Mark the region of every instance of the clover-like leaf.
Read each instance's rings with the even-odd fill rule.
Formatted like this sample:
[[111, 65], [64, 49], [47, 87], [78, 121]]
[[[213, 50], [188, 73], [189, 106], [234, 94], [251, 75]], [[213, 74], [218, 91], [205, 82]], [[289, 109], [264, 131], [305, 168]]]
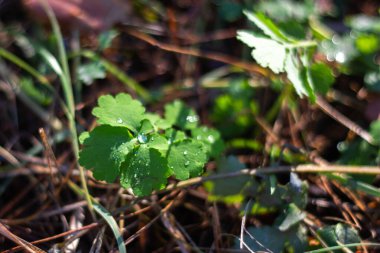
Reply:
[[238, 31], [237, 38], [249, 46], [249, 47], [253, 47], [252, 54], [253, 58], [257, 61], [257, 63], [264, 67], [269, 67], [273, 72], [277, 74], [283, 72], [284, 72], [284, 68], [285, 60], [287, 56], [287, 48], [282, 44], [274, 40], [257, 35], [255, 33], [246, 31]]
[[169, 145], [168, 140], [163, 136], [159, 134], [155, 133], [152, 134], [148, 136], [148, 140], [146, 144], [149, 148], [153, 148], [158, 150], [161, 151], [165, 151], [165, 154], [169, 147]]
[[135, 195], [140, 196], [145, 196], [151, 194], [153, 190], [158, 190], [164, 188], [167, 182], [167, 178], [171, 175], [171, 172], [167, 165], [166, 159], [164, 158], [158, 150], [150, 148], [146, 145], [141, 145], [128, 155], [126, 160], [121, 166], [121, 174], [120, 181], [122, 186], [126, 188], [130, 187]]
[[128, 127], [132, 131], [136, 133], [141, 124], [141, 121], [146, 118], [144, 115], [145, 109], [139, 101], [135, 100], [128, 94], [120, 93], [114, 97], [110, 95], [101, 96], [98, 100], [98, 107], [95, 107], [92, 112], [94, 116], [98, 117], [97, 122], [100, 124], [115, 126], [121, 126]]
[[175, 143], [170, 145], [167, 157], [169, 168], [173, 171], [176, 178], [182, 180], [189, 179], [187, 178], [198, 176], [203, 172], [203, 168], [208, 159], [207, 152], [205, 148], [203, 143], [195, 140], [188, 139], [183, 141]]
[[177, 100], [172, 103], [165, 106], [165, 120], [172, 125], [178, 127], [182, 129], [190, 129], [195, 128], [198, 124], [199, 118], [197, 114], [196, 114], [194, 110], [188, 107], [182, 102], [178, 100]]
[[103, 126], [99, 126], [92, 130], [83, 141], [83, 147], [79, 154], [79, 163], [88, 169], [93, 169], [93, 174], [96, 179], [100, 180], [104, 180], [108, 182], [113, 182], [119, 173], [119, 168], [121, 164], [125, 159], [133, 144], [131, 141], [132, 137], [126, 127], [114, 127], [105, 125]]
[[178, 130], [176, 130], [172, 128], [165, 130], [165, 135], [168, 140], [168, 143], [171, 144], [175, 143], [176, 142], [182, 141], [188, 138], [185, 133], [185, 132]]
[[191, 134], [192, 132], [192, 137], [199, 141], [202, 141], [205, 145], [205, 147], [210, 156], [216, 158], [223, 152], [224, 148], [224, 144], [221, 138], [220, 134], [217, 130], [210, 128], [204, 126], [199, 128], [192, 129]]

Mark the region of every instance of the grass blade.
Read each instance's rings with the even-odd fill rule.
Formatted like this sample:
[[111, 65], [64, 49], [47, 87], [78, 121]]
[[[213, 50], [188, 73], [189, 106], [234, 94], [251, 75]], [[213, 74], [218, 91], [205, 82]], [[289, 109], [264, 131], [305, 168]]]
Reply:
[[8, 51], [3, 48], [0, 48], [0, 57], [2, 57], [10, 61], [14, 64], [27, 72], [34, 77], [40, 82], [43, 84], [50, 84], [47, 78], [39, 73], [38, 71], [27, 63], [17, 56]]
[[113, 233], [116, 239], [118, 247], [120, 253], [127, 253], [125, 245], [123, 241], [122, 235], [120, 233], [119, 228], [115, 220], [108, 210], [99, 204], [94, 202], [93, 205], [95, 211], [107, 222]]

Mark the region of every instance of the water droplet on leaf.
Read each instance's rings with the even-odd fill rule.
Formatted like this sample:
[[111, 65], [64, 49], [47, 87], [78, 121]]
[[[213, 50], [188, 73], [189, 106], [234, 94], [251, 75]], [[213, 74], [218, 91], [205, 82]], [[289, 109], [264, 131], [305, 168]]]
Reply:
[[184, 151], [183, 154], [186, 156], [188, 153], [188, 151]]
[[148, 139], [146, 135], [144, 134], [138, 134], [137, 140], [138, 138], [139, 143], [144, 144], [148, 141]]
[[122, 124], [123, 122], [124, 121], [120, 118], [118, 118], [117, 121], [117, 123]]
[[207, 139], [210, 143], [214, 143], [215, 141], [215, 140], [214, 136], [210, 135], [207, 137]]
[[191, 123], [195, 123], [195, 122], [199, 121], [199, 117], [196, 115], [190, 115], [186, 117], [186, 120]]

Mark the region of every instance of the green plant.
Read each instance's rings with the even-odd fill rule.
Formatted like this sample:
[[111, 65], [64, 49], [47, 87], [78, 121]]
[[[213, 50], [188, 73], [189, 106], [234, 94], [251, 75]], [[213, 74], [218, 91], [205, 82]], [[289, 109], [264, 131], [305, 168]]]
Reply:
[[112, 183], [119, 175], [121, 185], [126, 188], [131, 188], [134, 194], [140, 196], [149, 194], [153, 191], [166, 187], [168, 177], [173, 176], [181, 181], [202, 174], [204, 165], [209, 159], [218, 157], [223, 150], [223, 143], [218, 132], [214, 129], [199, 125], [199, 119], [194, 111], [178, 100], [166, 105], [163, 119], [157, 114], [145, 112], [145, 108], [139, 101], [132, 99], [130, 95], [122, 93], [115, 96], [107, 95], [100, 97], [98, 101], [98, 107], [94, 108], [92, 112], [100, 126], [95, 127], [91, 132], [82, 133], [79, 140], [83, 145], [79, 158], [80, 165], [93, 170], [94, 177], [99, 180], [104, 180]]
[[334, 81], [332, 72], [327, 65], [322, 62], [314, 62], [313, 55], [318, 45], [317, 41], [313, 40], [301, 40], [287, 34], [276, 25], [267, 17], [261, 13], [253, 13], [245, 11], [245, 14], [249, 20], [253, 22], [261, 31], [255, 32], [242, 30], [238, 32], [237, 38], [249, 46], [253, 48], [252, 53], [253, 58], [262, 66], [270, 68], [275, 74], [286, 73], [288, 79], [291, 83], [300, 97], [307, 96], [313, 103], [316, 99], [316, 93], [325, 94]]

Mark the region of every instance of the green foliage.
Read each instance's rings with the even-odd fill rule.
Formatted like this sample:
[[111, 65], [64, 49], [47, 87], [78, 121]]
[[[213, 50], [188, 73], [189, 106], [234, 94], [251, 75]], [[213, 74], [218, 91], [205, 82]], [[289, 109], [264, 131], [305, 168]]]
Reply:
[[89, 63], [83, 64], [79, 66], [77, 70], [78, 78], [81, 81], [85, 84], [88, 85], [92, 84], [96, 79], [104, 79], [106, 76], [106, 72], [104, 66], [99, 62], [91, 62]]
[[34, 81], [30, 78], [24, 77], [20, 79], [20, 86], [21, 88], [25, 93], [27, 95], [35, 101], [42, 105], [49, 105], [53, 101], [52, 96], [45, 86], [40, 85], [33, 82]]
[[[209, 199], [214, 200], [223, 201], [229, 203], [234, 203], [232, 202], [241, 203], [244, 197], [243, 190], [246, 188], [249, 181], [254, 181], [248, 176], [243, 175], [241, 176], [232, 178], [224, 179], [219, 179], [211, 181], [205, 183], [206, 188], [209, 193]], [[240, 162], [236, 157], [232, 156], [222, 157], [218, 162], [218, 173], [225, 173], [236, 172], [241, 170], [245, 168], [245, 165]]]
[[376, 165], [380, 163], [380, 120], [378, 120], [373, 122], [370, 126], [370, 133], [374, 140], [375, 145], [372, 145], [365, 141], [360, 139], [355, 140], [350, 142], [346, 141], [338, 144], [338, 149], [341, 153], [341, 156], [338, 162], [342, 164], [359, 165]]
[[199, 119], [199, 118], [196, 114], [193, 109], [186, 107], [184, 103], [178, 100], [176, 100], [171, 104], [167, 104], [165, 107], [165, 118], [170, 125], [173, 126], [177, 127], [181, 129], [191, 129], [196, 127], [198, 123]]
[[106, 31], [101, 33], [98, 37], [98, 48], [100, 51], [105, 49], [111, 46], [112, 41], [117, 35], [118, 37], [118, 32], [115, 30], [108, 30]]
[[266, 252], [269, 250], [272, 252], [284, 252], [286, 248], [289, 252], [293, 252], [300, 253], [305, 251], [307, 243], [306, 230], [303, 226], [299, 225], [285, 231], [280, 231], [277, 227], [265, 226], [257, 228], [251, 227], [246, 230], [249, 236], [245, 236], [246, 239], [244, 240], [250, 250], [254, 252], [262, 251]]
[[307, 40], [301, 40], [295, 39], [288, 35], [262, 13], [255, 13], [245, 12], [246, 16], [260, 29], [260, 32], [238, 31], [237, 38], [249, 46], [253, 48], [252, 52], [252, 56], [261, 66], [270, 68], [275, 74], [286, 73], [289, 81], [291, 82], [297, 93], [300, 97], [307, 96], [311, 101], [315, 101], [316, 93], [326, 93], [328, 89], [334, 81], [332, 73], [327, 65], [319, 63], [317, 64], [312, 62], [312, 56], [317, 45], [317, 41]]
[[202, 142], [192, 139], [190, 140], [185, 140], [178, 142], [174, 142], [170, 147], [167, 158], [169, 167], [171, 168], [178, 179], [183, 180], [187, 179], [191, 177], [199, 176], [202, 172], [202, 168], [209, 158], [207, 154], [207, 150]]
[[157, 149], [150, 148], [145, 143], [136, 148], [126, 156], [125, 161], [121, 166], [120, 171], [121, 175], [120, 180], [121, 185], [125, 188], [132, 188], [134, 194], [138, 196], [149, 195], [152, 191], [161, 189], [165, 187], [167, 178], [172, 174], [167, 165], [167, 161], [166, 160]]
[[249, 85], [248, 80], [244, 78], [235, 78], [230, 81], [227, 92], [219, 96], [215, 100], [211, 118], [224, 138], [230, 138], [244, 135], [253, 125], [253, 117], [252, 115], [258, 111], [258, 107], [257, 102], [253, 99], [254, 91]]
[[257, 7], [257, 11], [258, 10], [268, 14], [269, 16], [277, 21], [287, 21], [291, 19], [298, 22], [307, 20], [311, 16], [316, 14], [315, 5], [313, 1], [309, 0], [304, 1], [300, 2], [301, 1], [287, 0], [267, 0], [265, 1], [260, 1]]
[[122, 93], [116, 96], [115, 98], [110, 95], [101, 96], [98, 100], [99, 106], [93, 109], [93, 115], [97, 117], [98, 124], [106, 124], [112, 126], [124, 126], [131, 130], [132, 132], [137, 133], [137, 129], [140, 127], [142, 119], [145, 119], [144, 115], [145, 109], [139, 101], [132, 99], [130, 95]]
[[119, 176], [121, 185], [126, 188], [131, 188], [134, 194], [139, 196], [148, 195], [153, 191], [164, 188], [167, 183], [167, 178], [173, 175], [178, 179], [183, 180], [202, 174], [205, 163], [212, 157], [216, 158], [222, 153], [224, 145], [218, 132], [212, 128], [198, 127], [198, 117], [195, 112], [179, 100], [165, 106], [165, 116], [164, 120], [158, 114], [145, 113], [145, 109], [139, 101], [132, 99], [130, 95], [122, 93], [115, 96], [107, 95], [98, 98], [98, 106], [93, 109], [93, 115], [97, 117], [97, 121], [100, 126], [95, 127], [92, 131], [84, 133], [78, 138], [83, 145], [79, 155], [79, 161], [82, 166], [93, 170], [93, 174], [96, 179], [112, 182]]
[[79, 137], [83, 143], [83, 148], [80, 154], [79, 163], [86, 168], [93, 168], [94, 172], [94, 177], [100, 180], [104, 180], [108, 182], [113, 182], [119, 173], [119, 168], [126, 158], [126, 156], [130, 151], [132, 145], [128, 145], [132, 139], [132, 137], [127, 128], [121, 127], [114, 127], [107, 125], [103, 125], [97, 127], [88, 134], [86, 132], [84, 135], [89, 137]]
[[[344, 225], [340, 223], [338, 223], [338, 224], [330, 226], [325, 227], [317, 231], [318, 234], [321, 238], [327, 245], [328, 246], [335, 246], [353, 243], [357, 243], [361, 242], [361, 240], [359, 236], [357, 231], [353, 228], [348, 226], [349, 225]], [[340, 252], [344, 252], [343, 249], [342, 251], [338, 251]]]

